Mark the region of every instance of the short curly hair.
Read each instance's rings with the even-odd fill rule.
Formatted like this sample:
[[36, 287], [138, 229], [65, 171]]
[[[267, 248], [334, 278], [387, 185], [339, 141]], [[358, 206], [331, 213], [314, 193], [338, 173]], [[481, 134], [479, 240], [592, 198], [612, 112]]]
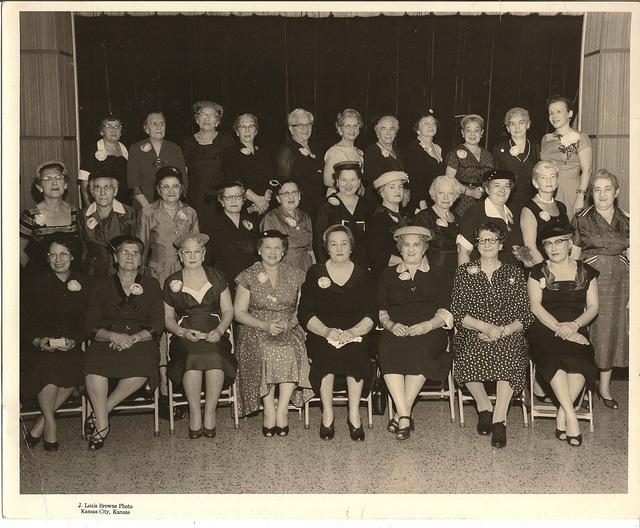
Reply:
[[502, 228], [496, 223], [492, 221], [486, 221], [476, 228], [474, 234], [476, 243], [478, 243], [480, 231], [488, 231], [493, 234], [497, 237], [499, 242], [502, 243], [507, 238]]

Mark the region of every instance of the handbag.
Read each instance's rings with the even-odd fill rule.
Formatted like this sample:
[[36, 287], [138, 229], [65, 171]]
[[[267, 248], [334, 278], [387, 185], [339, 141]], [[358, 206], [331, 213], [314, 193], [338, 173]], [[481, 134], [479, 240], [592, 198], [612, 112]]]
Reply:
[[372, 391], [372, 399], [373, 415], [384, 415], [386, 411], [388, 392], [386, 384], [378, 366], [376, 366], [375, 373], [372, 384], [371, 393]]

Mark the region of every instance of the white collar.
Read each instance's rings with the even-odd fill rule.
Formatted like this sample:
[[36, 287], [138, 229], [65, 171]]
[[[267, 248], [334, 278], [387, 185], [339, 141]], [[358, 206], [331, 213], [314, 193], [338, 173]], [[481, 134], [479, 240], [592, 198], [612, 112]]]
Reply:
[[[429, 271], [430, 267], [426, 258], [427, 257], [423, 257], [419, 266], [417, 269], [425, 273]], [[409, 270], [405, 264], [403, 260], [401, 263], [397, 265], [396, 270], [399, 274]]]
[[[112, 210], [119, 214], [126, 214], [126, 211], [122, 203], [115, 199], [114, 198], [112, 205]], [[97, 205], [95, 201], [86, 209], [85, 216], [89, 217], [95, 213], [97, 209]]]
[[487, 196], [484, 204], [485, 214], [487, 217], [494, 218], [499, 218], [503, 220], [508, 224], [513, 224], [514, 222], [512, 213], [506, 205], [504, 205], [505, 215], [504, 217], [501, 215], [495, 206]]
[[[128, 160], [128, 152], [126, 148], [121, 142], [117, 142], [120, 148], [124, 158]], [[96, 144], [97, 150], [102, 151], [106, 150], [105, 149], [104, 144], [104, 139], [99, 139]]]

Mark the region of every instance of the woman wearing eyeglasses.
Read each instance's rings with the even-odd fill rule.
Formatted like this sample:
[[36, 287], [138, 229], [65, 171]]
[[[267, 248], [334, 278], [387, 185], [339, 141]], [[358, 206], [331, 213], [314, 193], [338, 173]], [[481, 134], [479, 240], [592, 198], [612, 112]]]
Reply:
[[186, 175], [185, 163], [182, 150], [177, 144], [165, 139], [166, 127], [166, 118], [162, 112], [153, 112], [148, 114], [142, 127], [148, 137], [131, 145], [127, 167], [127, 183], [135, 200], [139, 207], [145, 207], [155, 200], [155, 177], [157, 170], [168, 165], [178, 168], [182, 174]]
[[85, 154], [81, 160], [81, 165], [78, 177], [80, 183], [83, 205], [86, 209], [93, 201], [88, 186], [89, 177], [93, 174], [95, 178], [97, 173], [107, 174], [115, 178], [118, 182], [116, 199], [123, 204], [131, 205], [131, 197], [127, 182], [127, 162], [129, 154], [124, 144], [120, 142], [123, 128], [121, 120], [117, 117], [110, 115], [102, 119], [98, 131], [101, 137]]
[[[136, 228], [136, 233], [144, 245], [144, 250], [141, 256], [143, 268], [162, 285], [167, 277], [181, 268], [177, 251], [173, 244], [178, 236], [194, 233], [199, 233], [199, 225], [197, 215], [195, 210], [181, 201], [183, 190], [183, 177], [181, 172], [177, 167], [167, 166], [158, 170], [156, 176], [156, 190], [160, 198], [143, 209], [139, 216]], [[166, 413], [168, 408], [168, 390], [166, 382], [167, 348], [166, 338], [163, 334], [160, 344], [160, 391], [162, 399], [162, 417], [169, 417]]]
[[[525, 385], [528, 365], [527, 342], [523, 333], [533, 321], [526, 290], [524, 273], [521, 268], [502, 261], [499, 256], [506, 237], [501, 225], [491, 220], [478, 225], [473, 238], [476, 244], [480, 257], [457, 267], [452, 293], [451, 307], [457, 332], [454, 338], [454, 372], [457, 383], [466, 385], [476, 403], [478, 414], [477, 432], [481, 435], [491, 435], [491, 446], [498, 448], [505, 447], [507, 442], [506, 429], [507, 412], [512, 395], [521, 393]], [[493, 405], [488, 396], [484, 384], [487, 380], [496, 382], [496, 401]]]
[[[117, 271], [114, 275], [97, 279], [87, 307], [84, 328], [92, 340], [84, 355], [84, 366], [85, 384], [93, 410], [85, 425], [85, 432], [89, 434], [89, 450], [101, 449], [111, 430], [109, 414], [117, 405], [147, 383], [153, 392], [158, 384], [158, 338], [164, 328], [164, 314], [161, 290], [157, 280], [141, 273], [142, 258], [145, 246], [139, 238], [124, 235], [111, 240]], [[116, 387], [109, 394], [109, 378], [119, 379]]]
[[[174, 242], [184, 268], [172, 274], [165, 281], [163, 291], [166, 329], [171, 332], [170, 357], [168, 375], [174, 384], [182, 384], [189, 406], [189, 439], [196, 439], [202, 436], [212, 438], [216, 436], [216, 406], [225, 382], [231, 383], [235, 377], [237, 362], [232, 354], [228, 331], [233, 319], [233, 303], [229, 289], [222, 273], [214, 268], [204, 267], [205, 246], [209, 239], [206, 234], [180, 235]], [[201, 410], [201, 393], [204, 378], [205, 395], [204, 416]]]
[[42, 439], [45, 452], [58, 450], [57, 431], [55, 411], [70, 397], [74, 387], [82, 384], [83, 353], [80, 347], [85, 336], [83, 324], [92, 284], [89, 276], [72, 270], [70, 266], [73, 259], [73, 241], [61, 235], [54, 235], [47, 245], [47, 255], [48, 269], [26, 282], [22, 294], [21, 305], [21, 369], [22, 373], [21, 394], [26, 398], [36, 397], [42, 413], [26, 435], [27, 446], [33, 447]]
[[599, 308], [597, 279], [599, 272], [588, 264], [571, 258], [573, 228], [568, 225], [548, 227], [540, 236], [547, 259], [531, 268], [527, 285], [532, 313], [538, 318], [529, 331], [528, 337], [531, 348], [531, 358], [535, 364], [537, 372], [545, 382], [549, 383], [559, 404], [556, 419], [556, 438], [573, 446], [581, 446], [582, 438], [574, 404], [585, 384], [592, 386], [599, 372], [594, 360], [594, 350], [589, 340], [587, 325], [597, 316]]
[[310, 216], [299, 208], [301, 193], [297, 182], [292, 180], [282, 181], [276, 192], [276, 199], [279, 206], [266, 214], [261, 222], [260, 231], [275, 230], [288, 235], [288, 249], [283, 258], [282, 262], [292, 265], [305, 272], [314, 262], [312, 247], [313, 234]]
[[37, 169], [37, 176], [34, 182], [35, 190], [42, 196], [42, 200], [30, 209], [22, 211], [20, 218], [20, 263], [26, 273], [40, 272], [46, 269], [47, 238], [55, 234], [63, 233], [79, 241], [78, 210], [63, 200], [68, 187], [68, 176], [64, 164], [59, 161], [48, 161], [41, 164]]
[[363, 122], [360, 114], [356, 109], [347, 108], [337, 115], [335, 126], [338, 133], [341, 137], [340, 141], [328, 149], [324, 157], [325, 164], [323, 174], [323, 183], [329, 190], [329, 194], [335, 192], [333, 176], [335, 164], [344, 161], [357, 161], [362, 165], [364, 162], [364, 152], [355, 146], [355, 142], [360, 132]]

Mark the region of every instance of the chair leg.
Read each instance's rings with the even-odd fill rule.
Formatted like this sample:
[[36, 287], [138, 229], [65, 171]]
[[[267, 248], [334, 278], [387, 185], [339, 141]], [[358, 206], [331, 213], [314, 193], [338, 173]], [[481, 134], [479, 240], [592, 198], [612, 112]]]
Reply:
[[373, 428], [373, 414], [372, 395], [370, 391], [369, 394], [366, 400], [367, 401], [368, 419], [368, 428], [371, 429]]
[[392, 420], [393, 418], [393, 401], [391, 396], [388, 392], [387, 401], [388, 414], [389, 418], [387, 419]]
[[454, 388], [452, 371], [450, 371], [448, 375], [448, 388], [446, 394], [448, 395], [450, 411], [451, 421], [454, 424], [456, 420], [455, 413], [455, 393]]
[[237, 393], [237, 386], [235, 380], [231, 388], [232, 392], [232, 401], [233, 409], [234, 423], [234, 427], [235, 429], [239, 429], [239, 418], [238, 414]]
[[530, 359], [529, 364], [529, 375], [530, 373], [529, 381], [530, 395], [529, 393], [530, 403], [530, 409], [531, 425], [532, 429], [534, 425], [535, 413], [534, 384], [535, 384], [535, 367], [532, 361]]
[[171, 435], [175, 432], [174, 417], [173, 410], [174, 405], [173, 398], [173, 385], [171, 379], [168, 379], [168, 388], [169, 410], [169, 425]]
[[523, 415], [524, 426], [528, 429], [529, 422], [528, 418], [528, 414], [525, 402], [526, 393], [524, 387], [523, 390], [521, 394], [521, 407]]
[[309, 409], [309, 403], [308, 401], [304, 403], [304, 429], [308, 429], [310, 428]]
[[84, 426], [87, 416], [87, 405], [86, 401], [87, 399], [83, 393], [81, 396], [81, 437], [84, 441], [86, 438], [84, 432]]
[[457, 394], [458, 392], [458, 402], [460, 421], [460, 426], [464, 428], [464, 412], [463, 407], [464, 403], [463, 400], [463, 395], [461, 389], [458, 389]]
[[592, 391], [590, 390], [588, 390], [587, 396], [588, 394], [589, 412], [589, 418], [590, 432], [594, 432], [594, 422], [593, 407], [592, 402], [593, 404]]
[[159, 389], [160, 388], [156, 387], [154, 393], [154, 436], [158, 437], [160, 433], [159, 432]]

